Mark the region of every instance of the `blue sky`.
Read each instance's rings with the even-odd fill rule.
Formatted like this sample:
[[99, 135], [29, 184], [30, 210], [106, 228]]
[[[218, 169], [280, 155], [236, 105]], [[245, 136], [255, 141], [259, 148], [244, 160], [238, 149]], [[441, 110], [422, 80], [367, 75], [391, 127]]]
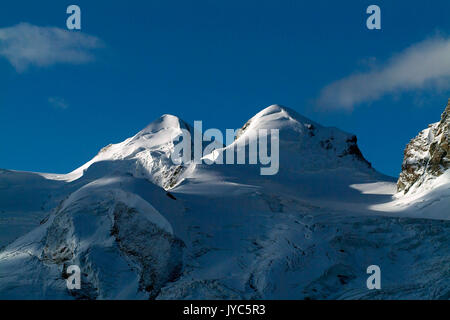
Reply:
[[[438, 120], [450, 95], [450, 86], [446, 44], [450, 30], [450, 2], [446, 0], [427, 1], [200, 1], [16, 1], [0, 6], [0, 168], [62, 173], [71, 171], [89, 160], [105, 145], [121, 141], [134, 134], [162, 114], [171, 113], [191, 123], [202, 119], [204, 128], [238, 128], [262, 108], [276, 103], [285, 105], [324, 125], [334, 126], [357, 135], [362, 152], [378, 171], [395, 176], [399, 173], [406, 143], [429, 124]], [[71, 31], [80, 41], [67, 61], [58, 61], [58, 48], [51, 51], [51, 57], [14, 59], [14, 46], [5, 53], [5, 42], [2, 33], [15, 38], [23, 30], [40, 27], [66, 28], [66, 7], [71, 4], [80, 5], [82, 13], [82, 31]], [[381, 7], [382, 30], [366, 29], [366, 9], [371, 3]], [[31, 37], [27, 45], [39, 46], [40, 37]], [[435, 68], [430, 78], [422, 79], [428, 68]], [[401, 77], [392, 77], [392, 70], [403, 73]], [[27, 23], [26, 27], [18, 28], [18, 23]], [[351, 75], [363, 73], [360, 78]]]

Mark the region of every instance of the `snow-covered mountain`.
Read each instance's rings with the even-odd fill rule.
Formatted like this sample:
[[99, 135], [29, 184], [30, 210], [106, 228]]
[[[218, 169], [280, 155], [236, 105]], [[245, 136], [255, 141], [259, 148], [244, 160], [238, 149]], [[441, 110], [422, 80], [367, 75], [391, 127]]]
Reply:
[[60, 178], [70, 181], [78, 179], [82, 176], [91, 174], [96, 177], [100, 177], [106, 174], [123, 173], [128, 173], [137, 178], [145, 178], [165, 189], [173, 187], [182, 179], [183, 173], [188, 167], [180, 165], [175, 165], [170, 158], [174, 150], [174, 145], [178, 142], [178, 138], [182, 135], [182, 129], [189, 131], [194, 131], [187, 123], [174, 116], [165, 114], [132, 137], [118, 144], [111, 144], [101, 149], [99, 153], [91, 160], [79, 168], [68, 174]]
[[[294, 166], [303, 172], [308, 171], [313, 171], [348, 166], [360, 168], [370, 168], [370, 164], [364, 158], [357, 145], [357, 140], [356, 136], [342, 131], [336, 128], [332, 128], [324, 127], [300, 115], [292, 109], [277, 105], [272, 105], [258, 113], [248, 121], [242, 127], [234, 145], [238, 144], [241, 139], [255, 139], [255, 132], [261, 129], [276, 129], [280, 130], [280, 139], [281, 151], [286, 153], [289, 152], [291, 157], [281, 157], [284, 161], [284, 165]], [[290, 158], [296, 154], [295, 158]], [[232, 145], [227, 148], [232, 148]]]
[[[397, 203], [409, 195], [396, 194], [396, 181], [374, 170], [360, 152], [355, 136], [334, 128], [324, 127], [283, 106], [273, 105], [263, 110], [247, 121], [232, 144], [217, 150], [204, 158], [214, 159], [230, 150], [237, 156], [237, 148], [247, 148], [259, 129], [279, 129], [279, 172], [275, 175], [260, 175], [260, 165], [240, 164], [196, 164], [174, 165], [170, 158], [182, 129], [192, 132], [192, 127], [174, 116], [165, 115], [126, 141], [103, 148], [95, 158], [67, 175], [27, 173], [4, 170], [0, 172], [0, 206], [2, 222], [12, 233], [1, 238], [4, 247], [0, 254], [0, 298], [121, 299], [219, 299], [223, 298], [288, 299], [420, 298], [445, 299], [450, 298], [450, 213], [437, 211], [450, 205], [450, 198], [430, 190], [425, 198], [415, 198], [406, 203]], [[377, 264], [382, 269], [382, 290], [371, 291], [366, 288], [367, 266]], [[79, 265], [82, 272], [82, 289], [68, 290], [65, 283], [67, 265]], [[442, 128], [433, 135], [442, 141]], [[444, 170], [437, 180], [448, 175], [448, 170]], [[448, 181], [439, 186], [448, 191]], [[22, 217], [27, 223], [17, 223]]]
[[429, 125], [428, 128], [420, 132], [418, 136], [411, 140], [407, 146], [404, 153], [404, 160], [402, 166], [402, 170], [398, 182], [398, 192], [411, 193], [416, 192], [421, 188], [425, 187], [427, 183], [429, 184], [438, 177], [444, 174], [450, 167], [450, 99], [441, 117], [440, 121]]
[[449, 219], [450, 212], [449, 208], [450, 190], [450, 160], [449, 155], [450, 149], [449, 145], [450, 139], [450, 99], [441, 117], [440, 121], [429, 125], [428, 128], [420, 132], [417, 137], [411, 140], [405, 149], [401, 172], [397, 184], [397, 193], [392, 201], [372, 207], [377, 210], [395, 212], [396, 214], [420, 217], [443, 219]]

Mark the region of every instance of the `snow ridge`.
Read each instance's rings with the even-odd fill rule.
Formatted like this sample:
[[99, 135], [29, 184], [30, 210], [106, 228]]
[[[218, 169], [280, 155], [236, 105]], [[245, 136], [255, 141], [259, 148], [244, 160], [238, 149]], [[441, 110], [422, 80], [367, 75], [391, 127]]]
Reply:
[[[444, 171], [447, 159], [444, 153], [448, 139], [448, 116], [444, 114], [440, 122], [416, 139], [410, 153], [418, 163], [427, 158], [425, 167], [412, 166], [419, 176], [405, 195], [394, 197], [395, 180], [376, 172], [364, 158], [357, 145], [356, 136], [337, 129], [322, 126], [285, 107], [273, 105], [253, 116], [241, 129], [235, 141], [217, 152], [248, 144], [258, 129], [279, 129], [280, 172], [273, 176], [261, 176], [256, 165], [174, 165], [170, 158], [182, 129], [192, 132], [192, 128], [176, 116], [164, 115], [130, 138], [104, 148], [89, 162], [67, 175], [28, 173], [0, 170], [0, 216], [11, 230], [17, 218], [26, 219], [28, 226], [14, 230], [15, 241], [10, 237], [2, 239], [0, 255], [0, 299], [381, 299], [449, 299], [450, 289], [450, 216], [447, 209], [450, 205], [449, 170]], [[369, 264], [379, 264], [383, 271], [383, 291], [368, 291], [365, 284]], [[70, 290], [66, 288], [67, 266], [76, 264], [82, 271], [82, 290]]]

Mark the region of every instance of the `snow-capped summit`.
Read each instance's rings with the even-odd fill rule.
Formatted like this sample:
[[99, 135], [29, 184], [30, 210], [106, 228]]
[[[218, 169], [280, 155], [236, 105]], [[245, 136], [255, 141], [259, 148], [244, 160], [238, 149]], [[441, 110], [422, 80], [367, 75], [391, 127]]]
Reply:
[[190, 126], [185, 122], [176, 116], [168, 114], [164, 114], [159, 118], [148, 125], [135, 136], [136, 137], [141, 136], [147, 134], [154, 134], [162, 130], [171, 130], [182, 129], [191, 130]]
[[178, 141], [183, 129], [190, 131], [192, 130], [188, 124], [175, 116], [166, 114], [151, 123], [135, 135], [120, 143], [115, 144], [111, 144], [101, 149], [99, 153], [91, 160], [82, 166], [67, 175], [67, 179], [71, 181], [75, 180], [86, 174], [95, 176], [104, 175], [106, 171], [110, 174], [117, 173], [130, 174], [134, 176], [148, 179], [154, 183], [164, 188], [170, 188], [177, 184], [178, 180], [182, 173], [186, 168], [182, 166], [174, 164], [170, 159], [171, 155], [174, 150], [174, 142]]
[[275, 129], [280, 129], [294, 125], [294, 127], [296, 122], [301, 123], [313, 125], [317, 127], [321, 127], [320, 125], [305, 117], [299, 114], [295, 111], [287, 107], [278, 104], [274, 104], [267, 107], [260, 111], [247, 122], [241, 130], [256, 128]]
[[[449, 190], [438, 189], [415, 201], [391, 202], [395, 181], [373, 170], [358, 149], [355, 136], [334, 128], [324, 127], [283, 106], [273, 105], [259, 112], [245, 124], [235, 141], [218, 152], [250, 142], [261, 129], [278, 129], [280, 169], [276, 175], [259, 175], [259, 165], [221, 164], [198, 164], [187, 167], [174, 165], [170, 158], [182, 129], [192, 129], [176, 116], [164, 115], [130, 138], [102, 149], [97, 156], [80, 168], [65, 176], [0, 170], [0, 211], [3, 225], [16, 230], [13, 237], [0, 237], [0, 279], [0, 298], [15, 299], [300, 299], [360, 299], [381, 298], [444, 299], [449, 297], [450, 280], [447, 274], [448, 256], [450, 222], [430, 220], [434, 218], [448, 220]], [[439, 150], [447, 150], [444, 137], [448, 132], [447, 114], [444, 123], [436, 126], [436, 144], [429, 153], [445, 165], [447, 156]], [[383, 265], [383, 290], [366, 290], [368, 264]], [[66, 287], [67, 268], [76, 264], [81, 270], [81, 289], [73, 290]], [[35, 215], [40, 219], [25, 227], [21, 219]], [[436, 180], [449, 175], [449, 169]]]
[[245, 143], [239, 140], [254, 138], [257, 131], [261, 129], [279, 129], [280, 157], [280, 167], [302, 172], [326, 169], [331, 169], [339, 167], [353, 167], [364, 170], [371, 167], [370, 163], [366, 161], [357, 145], [357, 137], [333, 127], [325, 127], [299, 114], [295, 111], [289, 108], [279, 105], [272, 105], [259, 112], [253, 117], [245, 123], [238, 133], [235, 143]]
[[411, 140], [405, 149], [404, 154], [404, 160], [402, 164], [402, 171], [399, 177], [397, 185], [399, 192], [408, 193], [413, 193], [430, 185], [435, 180], [446, 172], [450, 167], [450, 98], [440, 120], [440, 121], [429, 125], [428, 128], [420, 132], [418, 136]]

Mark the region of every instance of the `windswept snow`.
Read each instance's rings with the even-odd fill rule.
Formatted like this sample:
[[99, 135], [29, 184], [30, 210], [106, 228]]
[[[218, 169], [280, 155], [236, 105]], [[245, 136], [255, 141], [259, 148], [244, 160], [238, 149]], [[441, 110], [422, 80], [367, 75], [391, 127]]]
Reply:
[[174, 165], [170, 157], [174, 150], [174, 142], [178, 141], [183, 129], [190, 131], [192, 130], [185, 122], [174, 116], [165, 114], [132, 137], [118, 144], [111, 144], [101, 149], [99, 153], [91, 160], [79, 168], [64, 176], [57, 176], [45, 175], [49, 178], [65, 180], [69, 182], [78, 179], [88, 172], [90, 168], [95, 169], [88, 173], [97, 175], [99, 170], [101, 175], [108, 171], [110, 173], [115, 172], [128, 173], [138, 178], [146, 178], [158, 185], [164, 188], [172, 187], [178, 183], [181, 176], [186, 168], [179, 165]]
[[369, 194], [390, 195], [394, 195], [396, 192], [396, 184], [392, 182], [376, 182], [372, 183], [356, 184], [350, 185], [350, 187], [360, 191], [364, 194]]
[[[279, 129], [280, 165], [278, 175], [260, 176], [260, 165], [240, 164], [203, 164], [179, 166], [172, 164], [170, 157], [182, 129], [193, 130], [176, 116], [164, 115], [131, 138], [104, 148], [88, 163], [66, 175], [28, 173], [0, 170], [0, 228], [14, 230], [10, 236], [2, 237], [4, 247], [0, 254], [0, 298], [57, 299], [292, 299], [448, 299], [450, 295], [450, 212], [449, 172], [421, 185], [419, 192], [407, 195], [395, 194], [395, 179], [381, 174], [374, 170], [360, 152], [355, 136], [335, 128], [324, 127], [283, 106], [273, 105], [263, 110], [246, 122], [233, 143], [206, 157], [213, 159], [236, 147], [246, 147], [259, 129]], [[374, 263], [382, 268], [382, 291], [368, 291], [366, 285], [366, 268]], [[82, 269], [82, 290], [67, 290], [65, 283], [65, 269], [74, 263]]]
[[370, 209], [386, 214], [393, 213], [397, 216], [418, 217], [434, 219], [450, 220], [450, 171], [446, 171], [444, 174], [434, 179], [429, 179], [426, 183], [422, 184], [420, 190], [416, 190], [405, 195], [397, 194], [392, 201], [371, 206]]

